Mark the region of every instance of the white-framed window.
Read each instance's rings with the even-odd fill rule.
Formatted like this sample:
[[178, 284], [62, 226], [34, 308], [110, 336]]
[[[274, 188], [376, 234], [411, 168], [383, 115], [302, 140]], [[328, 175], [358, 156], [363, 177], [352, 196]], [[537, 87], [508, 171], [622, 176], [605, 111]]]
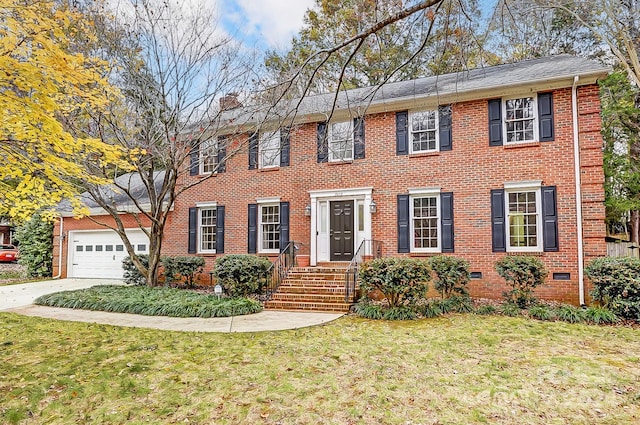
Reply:
[[503, 98], [504, 134], [506, 144], [538, 141], [537, 106], [536, 95], [523, 97], [511, 98]]
[[274, 168], [280, 166], [281, 140], [280, 129], [272, 132], [266, 132], [260, 133], [258, 149], [259, 163], [259, 168]]
[[328, 142], [329, 154], [329, 161], [333, 162], [353, 160], [354, 158], [354, 135], [353, 120], [329, 123], [329, 138]]
[[542, 210], [540, 185], [530, 185], [521, 187], [505, 187], [505, 205], [507, 222], [506, 229], [507, 251], [528, 251], [535, 252], [543, 250], [542, 218], [541, 213]]
[[441, 248], [441, 228], [440, 205], [440, 196], [439, 191], [410, 191], [409, 208], [410, 218], [411, 252], [440, 252]]
[[409, 114], [410, 148], [410, 153], [433, 152], [439, 150], [438, 123], [438, 110], [430, 111], [414, 111]]
[[206, 174], [215, 172], [217, 168], [218, 164], [218, 157], [219, 147], [217, 139], [213, 138], [201, 142], [199, 151], [200, 155], [200, 174]]
[[280, 250], [280, 207], [279, 203], [271, 203], [267, 204], [259, 204], [259, 228], [258, 235], [259, 253], [278, 253]]
[[198, 248], [198, 252], [207, 253], [216, 253], [217, 214], [217, 209], [215, 205], [198, 207], [198, 239], [199, 243]]

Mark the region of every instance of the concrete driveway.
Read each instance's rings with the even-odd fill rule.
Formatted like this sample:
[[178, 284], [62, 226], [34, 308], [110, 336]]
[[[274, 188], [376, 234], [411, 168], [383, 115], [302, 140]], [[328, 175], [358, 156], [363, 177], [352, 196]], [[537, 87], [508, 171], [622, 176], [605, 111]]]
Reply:
[[334, 320], [344, 315], [339, 313], [307, 312], [296, 312], [267, 310], [256, 314], [221, 318], [180, 318], [151, 316], [49, 307], [33, 305], [33, 300], [42, 295], [60, 291], [86, 288], [100, 284], [124, 284], [119, 280], [89, 279], [62, 279], [14, 285], [0, 286], [0, 312], [8, 312], [32, 316], [62, 320], [164, 330], [208, 332], [248, 332], [271, 331], [295, 329], [323, 324]]

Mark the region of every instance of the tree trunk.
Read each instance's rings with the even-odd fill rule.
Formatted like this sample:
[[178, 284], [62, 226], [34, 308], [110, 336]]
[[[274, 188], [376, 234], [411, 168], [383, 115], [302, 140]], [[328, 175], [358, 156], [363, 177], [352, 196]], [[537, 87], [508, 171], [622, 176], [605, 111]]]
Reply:
[[630, 230], [629, 228], [630, 236], [630, 241], [637, 245], [640, 240], [640, 211], [636, 210], [631, 212], [630, 223]]

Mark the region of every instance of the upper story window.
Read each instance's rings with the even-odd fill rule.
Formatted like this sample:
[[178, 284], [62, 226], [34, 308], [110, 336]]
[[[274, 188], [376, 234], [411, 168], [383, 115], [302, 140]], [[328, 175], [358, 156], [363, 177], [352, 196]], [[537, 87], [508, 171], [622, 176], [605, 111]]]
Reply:
[[353, 160], [354, 156], [354, 142], [353, 121], [349, 121], [329, 123], [329, 161], [338, 161]]
[[411, 134], [410, 141], [411, 139], [410, 153], [416, 153], [438, 151], [438, 111], [417, 111], [415, 112], [411, 112], [409, 117], [410, 121], [409, 129]]
[[271, 168], [280, 166], [281, 140], [280, 131], [278, 130], [272, 132], [265, 132], [260, 134], [258, 149], [259, 155], [259, 168]]
[[542, 92], [527, 96], [488, 100], [488, 124], [489, 146], [495, 146], [512, 145], [521, 143], [536, 142], [552, 142], [555, 138], [553, 92]]
[[200, 145], [200, 174], [212, 173], [217, 171], [218, 161], [219, 147], [217, 139], [211, 139], [203, 141]]
[[504, 99], [504, 125], [505, 139], [507, 143], [529, 142], [538, 140], [537, 132], [536, 101], [535, 97], [524, 97], [520, 98]]

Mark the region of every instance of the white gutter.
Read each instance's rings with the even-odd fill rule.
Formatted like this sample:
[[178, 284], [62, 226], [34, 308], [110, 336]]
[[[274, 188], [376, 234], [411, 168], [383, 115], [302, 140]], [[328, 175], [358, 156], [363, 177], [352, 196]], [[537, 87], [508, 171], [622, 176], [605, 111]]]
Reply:
[[582, 208], [581, 179], [580, 160], [579, 132], [578, 125], [578, 112], [577, 85], [580, 77], [576, 75], [574, 78], [572, 88], [572, 104], [573, 126], [574, 156], [574, 160], [576, 204], [577, 230], [578, 279], [579, 289], [579, 302], [581, 306], [585, 304], [584, 283], [584, 275], [583, 232], [582, 219], [583, 221]]
[[58, 268], [58, 273], [57, 275], [52, 277], [52, 279], [58, 279], [61, 277], [62, 271], [62, 262], [63, 254], [62, 249], [63, 251], [64, 234], [63, 225], [64, 221], [64, 217], [61, 216], [60, 219], [59, 243]]

